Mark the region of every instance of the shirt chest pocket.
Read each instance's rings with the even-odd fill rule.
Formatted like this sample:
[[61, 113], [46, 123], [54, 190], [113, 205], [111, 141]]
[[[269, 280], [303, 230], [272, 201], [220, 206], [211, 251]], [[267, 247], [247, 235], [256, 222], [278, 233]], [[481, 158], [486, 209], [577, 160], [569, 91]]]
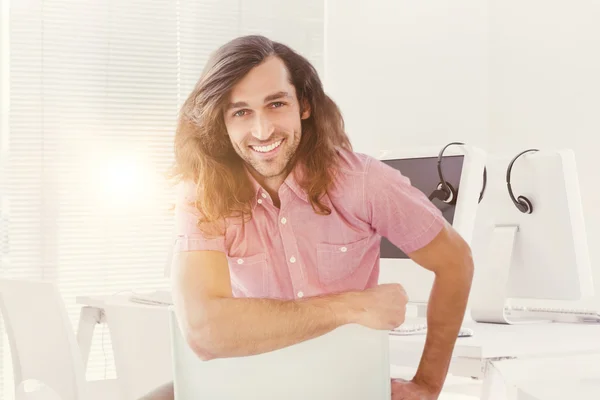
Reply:
[[233, 294], [236, 297], [251, 297], [253, 298], [268, 297], [268, 281], [269, 277], [268, 273], [266, 253], [261, 253], [252, 256], [242, 257], [228, 257], [228, 261]]
[[347, 244], [339, 244], [317, 243], [317, 268], [319, 279], [323, 284], [330, 284], [341, 280], [353, 274], [360, 265], [364, 255], [368, 248], [368, 241], [369, 237], [364, 238]]

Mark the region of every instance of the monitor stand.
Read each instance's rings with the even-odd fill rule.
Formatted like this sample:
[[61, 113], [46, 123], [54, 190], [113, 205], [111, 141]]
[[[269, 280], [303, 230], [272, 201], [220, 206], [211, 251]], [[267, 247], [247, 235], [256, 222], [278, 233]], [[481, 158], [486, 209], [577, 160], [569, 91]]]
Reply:
[[518, 230], [518, 225], [505, 225], [494, 227], [488, 247], [484, 253], [484, 257], [479, 265], [475, 267], [475, 278], [473, 282], [473, 297], [471, 301], [471, 316], [474, 321], [479, 322], [506, 324], [519, 324], [528, 323], [551, 322], [550, 320], [537, 319], [524, 316], [511, 316], [508, 307], [508, 283], [515, 237]]

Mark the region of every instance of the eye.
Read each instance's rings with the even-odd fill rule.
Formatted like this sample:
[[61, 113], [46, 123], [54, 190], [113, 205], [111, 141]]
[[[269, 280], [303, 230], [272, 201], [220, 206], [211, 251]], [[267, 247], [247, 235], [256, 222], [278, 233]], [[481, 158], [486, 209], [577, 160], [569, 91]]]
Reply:
[[270, 104], [272, 107], [273, 108], [279, 108], [285, 105], [285, 103], [281, 102], [274, 102]]
[[248, 111], [249, 110], [243, 109], [238, 111], [233, 114], [234, 117], [242, 117], [246, 115], [247, 115]]

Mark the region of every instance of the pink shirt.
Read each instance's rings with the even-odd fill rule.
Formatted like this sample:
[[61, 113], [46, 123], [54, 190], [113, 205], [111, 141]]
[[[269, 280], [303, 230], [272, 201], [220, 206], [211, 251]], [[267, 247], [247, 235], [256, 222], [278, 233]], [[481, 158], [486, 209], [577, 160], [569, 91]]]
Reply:
[[197, 213], [194, 208], [183, 204], [194, 199], [194, 185], [183, 185], [176, 209], [177, 233], [176, 251], [214, 250], [224, 252], [228, 261], [234, 297], [258, 297], [292, 299], [350, 290], [361, 290], [378, 285], [380, 243], [382, 235], [407, 254], [426, 245], [439, 233], [445, 222], [441, 213], [422, 192], [411, 185], [409, 179], [377, 159], [362, 154], [341, 150], [340, 178], [323, 199], [332, 211], [327, 217], [314, 212], [305, 193], [290, 174], [279, 190], [280, 208], [275, 207], [268, 193], [252, 178], [256, 191], [252, 219], [244, 225], [228, 221], [225, 236], [207, 240], [196, 227]]

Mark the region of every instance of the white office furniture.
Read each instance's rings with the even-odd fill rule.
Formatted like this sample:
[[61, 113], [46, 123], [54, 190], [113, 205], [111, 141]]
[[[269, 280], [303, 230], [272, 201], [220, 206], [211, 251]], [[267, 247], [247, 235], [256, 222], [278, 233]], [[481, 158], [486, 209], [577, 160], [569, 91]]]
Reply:
[[226, 358], [203, 361], [192, 351], [180, 332], [175, 313], [171, 313], [171, 323], [174, 360], [174, 386], [176, 399], [253, 400], [329, 400], [333, 399], [356, 400], [389, 400], [391, 396], [389, 352], [387, 332], [369, 329], [356, 324], [343, 326], [322, 336], [281, 349], [261, 354], [243, 357]]
[[[112, 310], [122, 307], [128, 308], [132, 314], [139, 310], [144, 310], [144, 306], [138, 303], [129, 302], [130, 294], [122, 294], [114, 296], [77, 296], [77, 302], [83, 305], [82, 310], [88, 310], [82, 314], [83, 318], [80, 322], [80, 327], [78, 339], [82, 348], [90, 348], [94, 327], [100, 323], [107, 323], [110, 327], [119, 321], [115, 320], [107, 321], [106, 314], [110, 314]], [[170, 350], [170, 338], [164, 341], [164, 334], [155, 335], [155, 332], [160, 332], [164, 326], [156, 326], [147, 330], [143, 341], [136, 346], [151, 346], [153, 351], [164, 354]], [[444, 391], [450, 393], [460, 393], [469, 392], [474, 398], [478, 398], [480, 382], [475, 381], [471, 382], [462, 377], [451, 377], [446, 383]], [[408, 379], [412, 378], [413, 366], [409, 367], [390, 365], [391, 377]], [[152, 377], [160, 374], [157, 370], [163, 369], [158, 363], [154, 362], [145, 366], [148, 377]], [[121, 352], [120, 347], [114, 349], [114, 359], [133, 356], [134, 352], [126, 351], [120, 355], [115, 354]], [[147, 386], [159, 386], [162, 379], [147, 379]], [[119, 381], [120, 385], [127, 385], [128, 378], [123, 381]], [[444, 393], [445, 398], [451, 394]], [[108, 303], [112, 303], [110, 307], [106, 307]], [[109, 328], [112, 330], [120, 328]]]
[[172, 354], [170, 344], [169, 315], [167, 307], [147, 306], [130, 303], [112, 303], [108, 301], [104, 306], [105, 316], [110, 333], [112, 343], [116, 373], [123, 400], [137, 399], [164, 383], [171, 382], [173, 378], [172, 369]]
[[[458, 339], [451, 363], [450, 372], [454, 377], [471, 377], [483, 383], [483, 400], [507, 399], [507, 397], [490, 397], [505, 392], [510, 385], [496, 370], [499, 361], [525, 360], [543, 357], [568, 357], [582, 353], [600, 353], [600, 324], [588, 324], [544, 323], [523, 325], [481, 324], [471, 321], [464, 321], [463, 326], [472, 329], [474, 333], [472, 337]], [[390, 363], [393, 372], [397, 368], [413, 368], [417, 366], [423, 350], [425, 336], [393, 336], [389, 338], [390, 354]], [[104, 308], [108, 297], [79, 297], [78, 302], [94, 310], [100, 315], [104, 313]], [[407, 319], [406, 324], [418, 324], [426, 322], [423, 318]], [[148, 307], [136, 304], [131, 311]], [[124, 306], [128, 296], [122, 296]], [[85, 343], [87, 339], [82, 336], [80, 340]], [[154, 347], [162, 345], [157, 341]], [[155, 382], [157, 387], [161, 382]]]
[[77, 340], [83, 353], [87, 356], [91, 347], [95, 328], [99, 324], [107, 324], [111, 337], [116, 373], [119, 385], [119, 391], [125, 400], [135, 399], [163, 384], [172, 378], [172, 359], [170, 343], [169, 319], [166, 307], [146, 305], [132, 302], [128, 299], [133, 295], [129, 292], [115, 295], [93, 296], [78, 296], [75, 301], [82, 306], [82, 310], [79, 330]]
[[556, 357], [542, 357], [523, 359], [506, 359], [493, 362], [494, 371], [506, 382], [504, 392], [497, 391], [495, 395], [497, 399], [531, 400], [600, 399], [600, 352], [587, 354], [580, 354]]
[[17, 400], [31, 398], [31, 394], [24, 393], [21, 389], [21, 383], [30, 380], [38, 381], [49, 388], [63, 400], [117, 399], [116, 380], [86, 381], [83, 360], [62, 299], [55, 285], [50, 282], [40, 281], [0, 279], [0, 304], [5, 324], [12, 355], [16, 394], [20, 396]]
[[[501, 395], [510, 384], [498, 371], [495, 363], [504, 360], [524, 360], [543, 357], [566, 357], [583, 353], [600, 353], [600, 324], [544, 323], [510, 325], [502, 324], [488, 324], [465, 321], [462, 325], [473, 330], [473, 337], [458, 338], [449, 370], [453, 375], [469, 377], [483, 380], [482, 400], [505, 400], [509, 398]], [[393, 365], [416, 366], [424, 349], [425, 336], [390, 336], [390, 361]], [[407, 320], [407, 323], [423, 323], [423, 319]]]

